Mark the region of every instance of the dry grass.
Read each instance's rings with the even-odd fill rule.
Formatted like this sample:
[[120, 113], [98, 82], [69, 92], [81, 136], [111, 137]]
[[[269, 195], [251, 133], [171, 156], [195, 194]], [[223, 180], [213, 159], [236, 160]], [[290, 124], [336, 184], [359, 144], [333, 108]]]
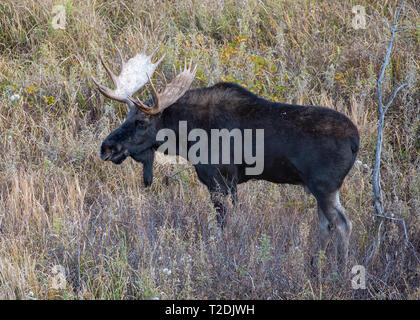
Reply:
[[[371, 166], [374, 156], [376, 125], [375, 79], [379, 71], [379, 63], [360, 52], [359, 46], [382, 58], [389, 34], [383, 22], [392, 20], [398, 1], [280, 1], [276, 0], [220, 1], [79, 1], [63, 0], [67, 10], [66, 30], [55, 30], [51, 27], [52, 7], [61, 1], [1, 0], [0, 8], [0, 298], [9, 299], [128, 299], [132, 298], [211, 299], [420, 299], [419, 266], [405, 241], [401, 225], [388, 221], [383, 223], [380, 246], [366, 263], [377, 235], [379, 222], [372, 218]], [[165, 177], [188, 165], [155, 165], [155, 182], [148, 191], [141, 186], [141, 166], [128, 159], [121, 167], [99, 161], [98, 152], [102, 139], [120, 124], [126, 113], [125, 107], [99, 96], [86, 76], [92, 73], [105, 81], [104, 70], [98, 66], [97, 52], [102, 52], [117, 69], [116, 46], [129, 56], [146, 46], [150, 49], [159, 47], [159, 54], [167, 53], [159, 69], [170, 76], [172, 63], [179, 64], [186, 57], [196, 59], [200, 67], [194, 86], [206, 86], [222, 80], [234, 81], [267, 98], [290, 103], [325, 105], [348, 114], [361, 130], [361, 149], [358, 159], [364, 163], [353, 168], [342, 189], [342, 204], [355, 225], [351, 240], [350, 264], [365, 264], [368, 273], [367, 290], [352, 290], [349, 281], [342, 281], [332, 274], [327, 260], [320, 277], [313, 277], [308, 270], [308, 255], [317, 243], [316, 201], [299, 187], [256, 182], [241, 185], [239, 189], [240, 208], [229, 214], [228, 224], [222, 235], [218, 229], [206, 189], [199, 183], [193, 170], [186, 170], [176, 176], [189, 187]], [[388, 95], [393, 85], [406, 80], [410, 85], [400, 93], [388, 113], [384, 144], [382, 177], [386, 212], [405, 219], [409, 238], [418, 252], [420, 247], [420, 139], [420, 89], [419, 74], [420, 30], [409, 30], [398, 35], [385, 85]], [[420, 24], [418, 0], [406, 1], [400, 21], [402, 26]], [[353, 30], [351, 7], [356, 4], [365, 5], [368, 16], [367, 30]], [[64, 266], [67, 282], [64, 289], [56, 290], [53, 285], [55, 264]]]

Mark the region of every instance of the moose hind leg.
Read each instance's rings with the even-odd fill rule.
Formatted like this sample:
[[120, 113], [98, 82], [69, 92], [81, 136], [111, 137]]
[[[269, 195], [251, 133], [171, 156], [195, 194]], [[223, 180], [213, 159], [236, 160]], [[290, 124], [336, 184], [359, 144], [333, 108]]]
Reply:
[[[344, 270], [347, 263], [350, 236], [352, 229], [352, 224], [348, 217], [345, 214], [339, 200], [339, 190], [322, 196], [318, 195], [318, 205], [322, 214], [320, 218], [320, 228], [321, 244], [326, 246], [325, 241], [328, 233], [328, 240], [329, 238], [329, 233], [331, 232], [334, 239], [334, 246], [336, 257], [340, 270]], [[324, 218], [328, 221], [328, 225], [326, 225]]]
[[320, 250], [321, 250], [325, 251], [329, 242], [331, 238], [331, 232], [330, 225], [329, 221], [322, 210], [318, 204], [318, 207], [319, 233], [320, 243]]
[[319, 235], [319, 246], [314, 246], [312, 250], [310, 261], [311, 266], [317, 275], [319, 271], [319, 265], [318, 265], [321, 252], [325, 252], [329, 243], [331, 239], [331, 230], [329, 221], [322, 210], [318, 203], [318, 213]]
[[347, 263], [349, 247], [350, 237], [352, 230], [352, 223], [348, 217], [345, 214], [340, 202], [339, 197], [339, 193], [338, 190], [335, 194], [334, 208], [337, 213], [336, 223], [335, 224], [336, 228], [335, 232], [336, 232], [337, 241], [336, 246], [336, 250], [339, 263], [341, 267], [345, 267]]

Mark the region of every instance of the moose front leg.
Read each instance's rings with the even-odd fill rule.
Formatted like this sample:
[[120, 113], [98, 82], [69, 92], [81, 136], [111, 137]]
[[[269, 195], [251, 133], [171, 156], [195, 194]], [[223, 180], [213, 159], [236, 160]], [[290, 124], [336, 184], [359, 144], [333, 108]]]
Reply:
[[236, 167], [226, 167], [222, 168], [218, 166], [203, 165], [197, 164], [195, 167], [199, 180], [206, 185], [209, 191], [211, 200], [216, 211], [217, 215], [217, 221], [222, 230], [223, 229], [227, 213], [226, 200], [227, 195], [231, 192], [233, 205], [235, 208], [237, 201], [237, 184]]
[[223, 230], [224, 225], [227, 213], [227, 209], [226, 205], [227, 197], [230, 192], [233, 208], [236, 208], [238, 200], [237, 193], [237, 188], [236, 183], [232, 183], [226, 184], [226, 183], [221, 185], [219, 184], [217, 189], [210, 190], [211, 200], [217, 213], [217, 221], [222, 230]]

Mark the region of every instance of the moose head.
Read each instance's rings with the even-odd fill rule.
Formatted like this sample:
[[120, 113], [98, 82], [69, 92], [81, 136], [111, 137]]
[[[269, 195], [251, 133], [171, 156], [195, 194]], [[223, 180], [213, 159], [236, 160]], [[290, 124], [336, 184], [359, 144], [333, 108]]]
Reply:
[[[153, 178], [153, 166], [155, 141], [157, 124], [159, 120], [161, 112], [177, 101], [189, 88], [195, 76], [196, 66], [188, 65], [185, 59], [183, 71], [175, 75], [173, 81], [167, 85], [165, 78], [166, 87], [159, 94], [150, 79], [163, 57], [154, 64], [151, 59], [156, 50], [150, 55], [146, 55], [144, 51], [125, 62], [120, 50], [118, 50], [121, 62], [121, 71], [119, 76], [115, 75], [99, 55], [100, 61], [110, 77], [115, 87], [113, 90], [102, 85], [94, 78], [92, 79], [102, 94], [113, 100], [126, 103], [130, 109], [126, 118], [122, 125], [108, 135], [101, 145], [100, 156], [103, 161], [111, 161], [115, 164], [121, 164], [128, 156], [143, 164], [143, 179], [146, 186], [151, 185]], [[148, 100], [144, 102], [133, 98], [133, 94], [142, 88], [149, 80], [155, 97], [149, 96]]]

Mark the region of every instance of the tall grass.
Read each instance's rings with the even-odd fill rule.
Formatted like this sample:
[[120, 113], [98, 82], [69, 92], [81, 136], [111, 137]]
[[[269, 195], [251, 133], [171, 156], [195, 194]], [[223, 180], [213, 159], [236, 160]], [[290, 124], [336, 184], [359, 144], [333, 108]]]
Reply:
[[[359, 49], [368, 50], [381, 59], [389, 36], [385, 21], [391, 21], [399, 1], [294, 1], [290, 0], [198, 1], [66, 1], [2, 0], [0, 7], [0, 298], [7, 299], [220, 299], [420, 299], [419, 266], [406, 242], [401, 224], [385, 221], [381, 227], [381, 242], [376, 252], [370, 250], [377, 239], [379, 223], [373, 219], [371, 178], [375, 144], [376, 124], [375, 82], [380, 65]], [[158, 48], [158, 55], [167, 54], [159, 69], [170, 78], [173, 64], [179, 66], [185, 57], [197, 61], [199, 68], [193, 87], [212, 85], [219, 81], [233, 81], [266, 98], [289, 103], [323, 105], [345, 113], [357, 124], [361, 135], [360, 162], [352, 169], [342, 188], [342, 203], [354, 226], [350, 249], [350, 265], [363, 264], [367, 271], [367, 290], [356, 290], [333, 274], [328, 259], [322, 259], [320, 276], [314, 277], [308, 267], [309, 256], [317, 244], [316, 201], [299, 187], [252, 181], [239, 187], [239, 208], [230, 210], [225, 231], [219, 231], [207, 192], [191, 169], [180, 172], [174, 180], [167, 178], [189, 165], [155, 164], [155, 181], [150, 189], [142, 188], [141, 166], [128, 159], [120, 167], [99, 161], [98, 152], [102, 139], [121, 123], [127, 111], [125, 106], [101, 97], [92, 85], [89, 75], [94, 74], [104, 83], [108, 81], [96, 55], [102, 51], [114, 69], [118, 70], [117, 47], [128, 57], [145, 48]], [[418, 252], [420, 247], [420, 157], [420, 90], [419, 71], [420, 31], [411, 29], [398, 35], [384, 87], [388, 92], [404, 79], [410, 85], [399, 94], [388, 114], [383, 153], [382, 178], [386, 213], [405, 219], [409, 238]], [[406, 1], [400, 21], [402, 26], [420, 24], [418, 2]], [[352, 5], [365, 5], [368, 18], [366, 29], [355, 30], [351, 27]], [[53, 6], [58, 4], [66, 7], [66, 30], [55, 30], [51, 25]], [[64, 267], [66, 283], [58, 289], [54, 282], [58, 265]]]

